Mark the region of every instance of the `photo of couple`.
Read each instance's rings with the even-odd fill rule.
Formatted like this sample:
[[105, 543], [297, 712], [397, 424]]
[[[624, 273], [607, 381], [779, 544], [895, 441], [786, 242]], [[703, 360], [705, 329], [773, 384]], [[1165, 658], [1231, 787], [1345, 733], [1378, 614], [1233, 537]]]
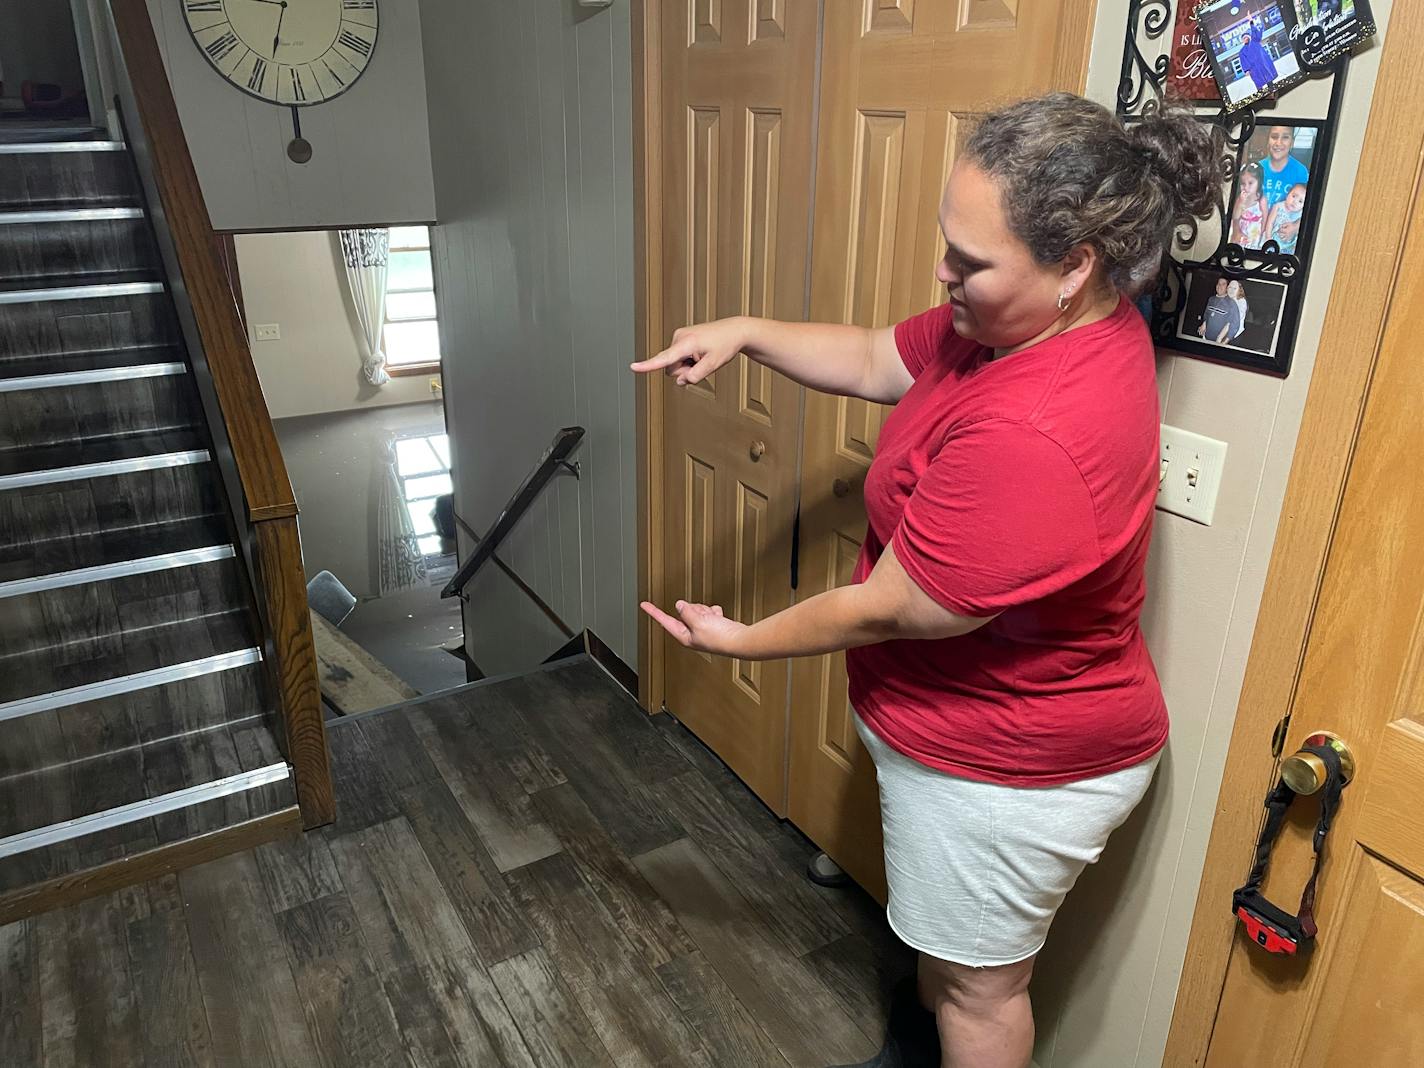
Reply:
[[1297, 254], [1309, 184], [1310, 171], [1318, 130], [1314, 125], [1275, 125], [1258, 129], [1247, 143], [1242, 156], [1246, 161], [1238, 173], [1232, 200], [1232, 211], [1228, 241], [1245, 249], [1259, 252], [1272, 242], [1281, 254]]
[[1212, 345], [1232, 347], [1267, 355], [1272, 353], [1278, 332], [1286, 289], [1281, 283], [1255, 279], [1237, 279], [1212, 271], [1195, 271], [1189, 276], [1187, 297], [1178, 326], [1178, 337]]

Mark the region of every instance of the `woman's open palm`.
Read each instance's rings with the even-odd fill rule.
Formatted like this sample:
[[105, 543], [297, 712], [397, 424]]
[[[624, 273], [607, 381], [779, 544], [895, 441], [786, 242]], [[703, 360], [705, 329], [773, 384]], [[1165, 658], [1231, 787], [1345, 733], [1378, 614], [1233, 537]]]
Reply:
[[710, 606], [678, 600], [675, 605], [676, 615], [671, 615], [649, 602], [642, 602], [641, 608], [683, 646], [700, 651], [725, 655], [730, 654], [732, 642], [738, 634], [746, 629], [745, 625], [726, 618], [720, 606]]

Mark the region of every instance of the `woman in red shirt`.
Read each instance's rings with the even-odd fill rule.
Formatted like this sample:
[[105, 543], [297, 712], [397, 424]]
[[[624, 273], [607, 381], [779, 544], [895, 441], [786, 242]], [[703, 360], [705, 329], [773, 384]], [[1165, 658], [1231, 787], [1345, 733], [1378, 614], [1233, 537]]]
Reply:
[[1155, 278], [1176, 225], [1212, 212], [1226, 179], [1220, 131], [1180, 115], [1156, 116], [1125, 129], [1106, 108], [1069, 94], [1054, 94], [991, 113], [976, 127], [944, 190], [938, 215], [948, 250], [936, 269], [949, 301], [890, 329], [736, 318], [680, 329], [668, 349], [633, 369], [666, 369], [682, 386], [701, 381], [740, 352], [814, 389], [893, 404], [864, 487], [869, 528], [854, 581], [748, 626], [725, 617], [720, 607], [677, 602], [675, 615], [643, 606], [676, 640], [692, 648], [740, 659], [771, 659], [847, 650], [851, 700], [878, 771], [892, 927], [920, 956], [918, 988], [897, 998], [885, 1047], [870, 1066], [1020, 1067], [1029, 1063], [1034, 1035], [1027, 985], [1052, 917], [1081, 872], [1145, 793], [1168, 732], [1165, 704], [1139, 625], [1158, 473], [1158, 402], [1152, 341], [1131, 300]]

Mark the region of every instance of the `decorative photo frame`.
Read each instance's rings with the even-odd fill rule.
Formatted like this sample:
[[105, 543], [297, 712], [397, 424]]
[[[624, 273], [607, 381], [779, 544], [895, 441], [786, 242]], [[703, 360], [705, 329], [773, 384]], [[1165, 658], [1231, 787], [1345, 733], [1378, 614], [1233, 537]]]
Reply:
[[[1349, 60], [1348, 52], [1321, 59], [1329, 44], [1328, 29], [1316, 24], [1301, 26], [1296, 9], [1281, 17], [1298, 30], [1292, 44], [1301, 78], [1330, 79], [1329, 103], [1323, 116], [1294, 118], [1274, 115], [1275, 103], [1259, 99], [1233, 109], [1224, 100], [1185, 99], [1172, 92], [1183, 24], [1171, 0], [1131, 0], [1117, 102], [1119, 118], [1130, 125], [1172, 106], [1223, 129], [1227, 148], [1226, 170], [1230, 173], [1212, 219], [1181, 226], [1167, 252], [1156, 285], [1137, 301], [1160, 349], [1284, 377], [1290, 372], [1313, 247], [1317, 237]], [[1218, 279], [1224, 279], [1236, 311], [1215, 299]], [[1241, 10], [1252, 6], [1256, 0], [1233, 0]], [[1293, 6], [1311, 0], [1269, 0]]]
[[1292, 0], [1295, 10], [1297, 36], [1303, 36], [1307, 31], [1318, 27], [1324, 36], [1315, 49], [1317, 62], [1326, 62], [1349, 51], [1378, 32], [1368, 0]]
[[1298, 36], [1294, 0], [1206, 0], [1195, 9], [1200, 36], [1227, 111], [1233, 111], [1258, 101], [1273, 98], [1305, 79], [1307, 74], [1295, 50], [1294, 41]]

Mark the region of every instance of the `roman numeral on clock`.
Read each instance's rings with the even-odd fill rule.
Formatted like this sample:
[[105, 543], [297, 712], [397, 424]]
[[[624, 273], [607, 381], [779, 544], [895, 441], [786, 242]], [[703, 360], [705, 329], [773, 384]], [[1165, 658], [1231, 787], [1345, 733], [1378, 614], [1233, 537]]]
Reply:
[[187, 12], [193, 13], [200, 12], [221, 12], [223, 9], [223, 0], [186, 0], [185, 7]]
[[228, 31], [216, 38], [205, 47], [205, 51], [214, 62], [220, 61], [232, 52], [240, 43], [234, 32]]
[[295, 68], [291, 68], [290, 71], [291, 82], [294, 99], [298, 101], [304, 101], [306, 98], [304, 89], [300, 74]]
[[263, 91], [267, 66], [266, 61], [260, 57], [255, 57], [253, 69], [247, 83], [249, 89], [259, 93]]
[[343, 10], [374, 10], [376, 6], [375, 0], [343, 0], [342, 4]]
[[338, 42], [353, 51], [365, 56], [370, 56], [373, 46], [373, 42], [357, 35], [348, 30], [342, 30], [337, 38]]

